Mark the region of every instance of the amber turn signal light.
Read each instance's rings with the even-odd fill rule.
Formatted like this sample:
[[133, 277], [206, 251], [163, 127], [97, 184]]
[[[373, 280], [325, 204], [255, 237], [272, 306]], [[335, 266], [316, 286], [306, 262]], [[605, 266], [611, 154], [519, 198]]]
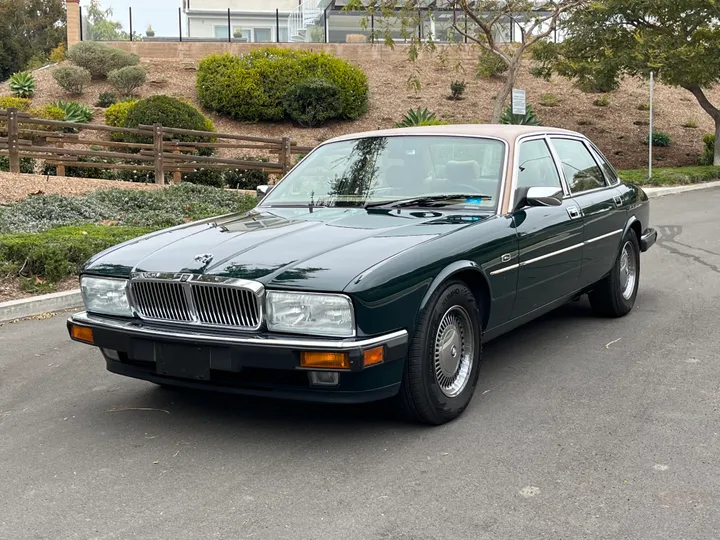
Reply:
[[301, 352], [301, 367], [307, 368], [334, 369], [348, 369], [350, 366], [348, 354], [344, 352]]
[[72, 338], [90, 344], [94, 344], [94, 339], [93, 332], [92, 328], [74, 325], [72, 325], [70, 333]]
[[371, 349], [364, 351], [364, 367], [366, 367], [377, 364], [382, 363], [384, 359], [384, 347], [381, 346]]

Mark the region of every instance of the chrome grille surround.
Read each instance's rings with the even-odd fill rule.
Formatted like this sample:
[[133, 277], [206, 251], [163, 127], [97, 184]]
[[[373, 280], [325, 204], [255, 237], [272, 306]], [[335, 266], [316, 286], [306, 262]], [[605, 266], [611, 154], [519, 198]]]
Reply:
[[130, 304], [136, 314], [144, 320], [256, 331], [260, 329], [264, 320], [264, 286], [260, 283], [248, 280], [218, 276], [181, 273], [134, 272], [129, 282], [128, 293]]

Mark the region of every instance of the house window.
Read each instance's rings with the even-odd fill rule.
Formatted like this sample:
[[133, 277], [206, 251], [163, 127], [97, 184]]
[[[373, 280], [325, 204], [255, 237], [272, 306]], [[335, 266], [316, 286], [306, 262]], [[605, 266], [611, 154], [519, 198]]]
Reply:
[[237, 39], [243, 39], [250, 43], [251, 40], [251, 29], [246, 29], [239, 27], [233, 27], [233, 37]]
[[255, 28], [254, 30], [255, 42], [271, 42], [271, 28]]
[[229, 36], [228, 32], [228, 28], [226, 24], [222, 26], [214, 26], [214, 37], [216, 38], [225, 39], [227, 40]]
[[280, 30], [279, 38], [279, 42], [286, 43], [289, 41], [288, 36], [288, 28], [286, 27], [281, 27]]

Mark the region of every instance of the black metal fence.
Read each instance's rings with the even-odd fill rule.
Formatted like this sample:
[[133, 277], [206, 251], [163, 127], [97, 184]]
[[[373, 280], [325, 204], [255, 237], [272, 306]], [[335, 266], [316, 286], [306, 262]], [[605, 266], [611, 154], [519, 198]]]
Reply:
[[[319, 0], [298, 0], [298, 8], [293, 10], [269, 9], [263, 12], [234, 10], [230, 8], [209, 10], [191, 8], [191, 1], [187, 0], [175, 11], [153, 9], [151, 16], [148, 10], [153, 8], [128, 9], [127, 14], [117, 14], [113, 18], [119, 26], [112, 35], [98, 32], [81, 7], [81, 39], [87, 41], [200, 42], [233, 42], [276, 43], [302, 42], [319, 43], [366, 43], [383, 42], [388, 28], [395, 42], [408, 41], [413, 38], [449, 43], [468, 40], [453, 31], [453, 21], [460, 21], [459, 26], [473, 34], [473, 23], [462, 12], [436, 7], [419, 9], [417, 28], [407, 29], [365, 11], [346, 11], [342, 4], [343, 0], [334, 0], [328, 4]], [[521, 32], [519, 24], [510, 17], [498, 26], [496, 39], [508, 42], [518, 41]], [[562, 37], [555, 29], [549, 38], [559, 42]], [[148, 25], [142, 31], [137, 24], [142, 20]]]

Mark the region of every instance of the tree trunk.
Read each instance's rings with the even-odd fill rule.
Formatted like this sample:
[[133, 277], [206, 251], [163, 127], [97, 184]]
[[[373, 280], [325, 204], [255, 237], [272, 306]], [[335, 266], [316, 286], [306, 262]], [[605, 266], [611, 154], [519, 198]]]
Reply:
[[692, 87], [686, 87], [696, 98], [701, 107], [713, 118], [715, 125], [715, 139], [714, 148], [713, 165], [720, 166], [720, 109], [716, 108], [708, 99], [701, 88], [697, 85]]
[[497, 124], [500, 120], [508, 98], [510, 96], [519, 72], [520, 64], [519, 58], [514, 58], [511, 64], [508, 68], [507, 76], [500, 91], [497, 95], [493, 105], [491, 123]]

